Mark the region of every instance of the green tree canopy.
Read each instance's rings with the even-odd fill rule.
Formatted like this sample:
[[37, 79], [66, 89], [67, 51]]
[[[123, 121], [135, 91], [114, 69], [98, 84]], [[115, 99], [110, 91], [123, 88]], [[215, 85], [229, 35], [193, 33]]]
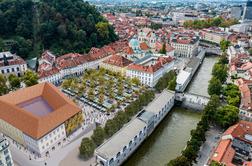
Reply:
[[186, 157], [182, 155], [182, 156], [177, 157], [177, 158], [170, 161], [167, 165], [168, 166], [191, 166], [190, 162]]
[[161, 50], [158, 52], [161, 54], [166, 54], [167, 50], [166, 52], [166, 43], [163, 43]]
[[88, 138], [83, 138], [82, 143], [81, 141], [81, 146], [79, 148], [80, 153], [81, 157], [86, 158], [84, 159], [90, 158], [93, 154], [95, 149], [95, 145], [93, 141]]
[[209, 81], [208, 91], [209, 95], [215, 95], [213, 94], [218, 95], [222, 94], [221, 93], [222, 87], [221, 81], [215, 77], [211, 77], [213, 78]]
[[7, 82], [6, 78], [1, 74], [0, 75], [0, 96], [5, 94], [8, 93], [8, 88], [6, 84]]
[[97, 146], [101, 145], [103, 142], [105, 138], [105, 133], [102, 127], [98, 126], [94, 131], [92, 136], [91, 137], [93, 141], [96, 145]]
[[224, 83], [226, 80], [227, 76], [228, 72], [227, 74], [228, 69], [227, 66], [222, 64], [216, 63], [213, 68], [212, 73], [212, 75], [219, 79], [221, 82], [222, 83]]
[[251, 56], [252, 54], [252, 49], [251, 47], [248, 51]]
[[222, 40], [220, 43], [220, 45], [221, 49], [224, 53], [226, 50], [230, 45], [231, 44], [230, 41], [226, 40]]
[[[74, 52], [83, 53], [89, 51], [91, 47], [101, 47], [104, 45], [117, 40], [118, 38], [114, 32], [113, 28], [97, 10], [96, 8], [88, 3], [81, 0], [66, 0], [62, 1], [56, 0], [40, 0], [39, 2], [31, 0], [0, 0], [0, 20], [1, 18], [0, 27], [0, 35], [3, 41], [8, 41], [11, 51], [16, 53], [24, 58], [35, 56], [39, 56], [33, 53], [40, 54], [44, 49], [48, 49], [58, 55], [70, 52]], [[0, 48], [2, 51], [4, 45], [0, 44]]]
[[21, 82], [20, 78], [13, 74], [10, 74], [8, 78], [9, 83], [10, 85], [10, 89], [14, 90], [20, 88], [21, 86]]
[[22, 79], [26, 86], [27, 87], [28, 87], [38, 84], [38, 75], [32, 71], [29, 70], [27, 71], [26, 72], [23, 76]]
[[226, 128], [234, 124], [238, 121], [239, 117], [238, 119], [239, 109], [237, 107], [229, 105], [228, 105], [218, 108], [217, 113], [216, 111], [215, 117], [216, 123], [222, 127]]

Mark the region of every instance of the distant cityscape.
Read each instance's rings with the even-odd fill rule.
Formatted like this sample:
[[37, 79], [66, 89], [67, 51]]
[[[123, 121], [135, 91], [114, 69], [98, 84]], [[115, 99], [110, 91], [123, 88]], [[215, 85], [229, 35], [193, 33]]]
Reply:
[[1, 0], [0, 5], [0, 145], [0, 166], [83, 166], [151, 166], [155, 165], [180, 166], [252, 166], [252, 0], [239, 1], [235, 0], [189, 0], [185, 1], [159, 0], [91, 0], [87, 1], [79, 0], [72, 1], [42, 0], [37, 1]]

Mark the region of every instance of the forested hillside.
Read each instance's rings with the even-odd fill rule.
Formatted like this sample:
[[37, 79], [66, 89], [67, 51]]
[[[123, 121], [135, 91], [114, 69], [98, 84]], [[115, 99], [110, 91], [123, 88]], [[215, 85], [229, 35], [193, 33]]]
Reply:
[[81, 0], [41, 0], [37, 2], [30, 0], [0, 0], [0, 51], [10, 50], [25, 58], [38, 56], [44, 49], [49, 49], [58, 55], [69, 52], [76, 52], [81, 53], [88, 52], [91, 47], [100, 47], [113, 41], [117, 40], [117, 36], [115, 34], [113, 29], [94, 7]]

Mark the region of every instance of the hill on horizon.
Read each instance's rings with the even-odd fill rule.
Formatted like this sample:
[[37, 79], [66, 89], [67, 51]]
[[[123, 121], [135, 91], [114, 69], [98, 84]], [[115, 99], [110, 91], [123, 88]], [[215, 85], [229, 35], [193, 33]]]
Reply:
[[50, 50], [57, 55], [59, 55], [70, 52], [83, 53], [88, 52], [91, 47], [101, 47], [118, 39], [113, 28], [97, 10], [87, 2], [83, 2], [82, 0], [41, 0], [37, 1], [29, 0], [0, 0], [0, 51], [11, 51], [12, 53], [16, 53], [25, 59], [39, 56], [43, 50], [49, 49]]

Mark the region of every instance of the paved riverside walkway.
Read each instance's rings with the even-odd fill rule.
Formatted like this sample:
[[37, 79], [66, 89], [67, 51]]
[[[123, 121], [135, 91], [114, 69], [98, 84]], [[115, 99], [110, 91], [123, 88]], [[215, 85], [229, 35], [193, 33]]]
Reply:
[[197, 162], [198, 163], [193, 165], [195, 166], [202, 166], [206, 165], [214, 149], [217, 145], [220, 139], [221, 139], [221, 135], [222, 131], [218, 128], [214, 127], [211, 126], [209, 130], [206, 133], [206, 140], [203, 145], [202, 145], [198, 154]]

